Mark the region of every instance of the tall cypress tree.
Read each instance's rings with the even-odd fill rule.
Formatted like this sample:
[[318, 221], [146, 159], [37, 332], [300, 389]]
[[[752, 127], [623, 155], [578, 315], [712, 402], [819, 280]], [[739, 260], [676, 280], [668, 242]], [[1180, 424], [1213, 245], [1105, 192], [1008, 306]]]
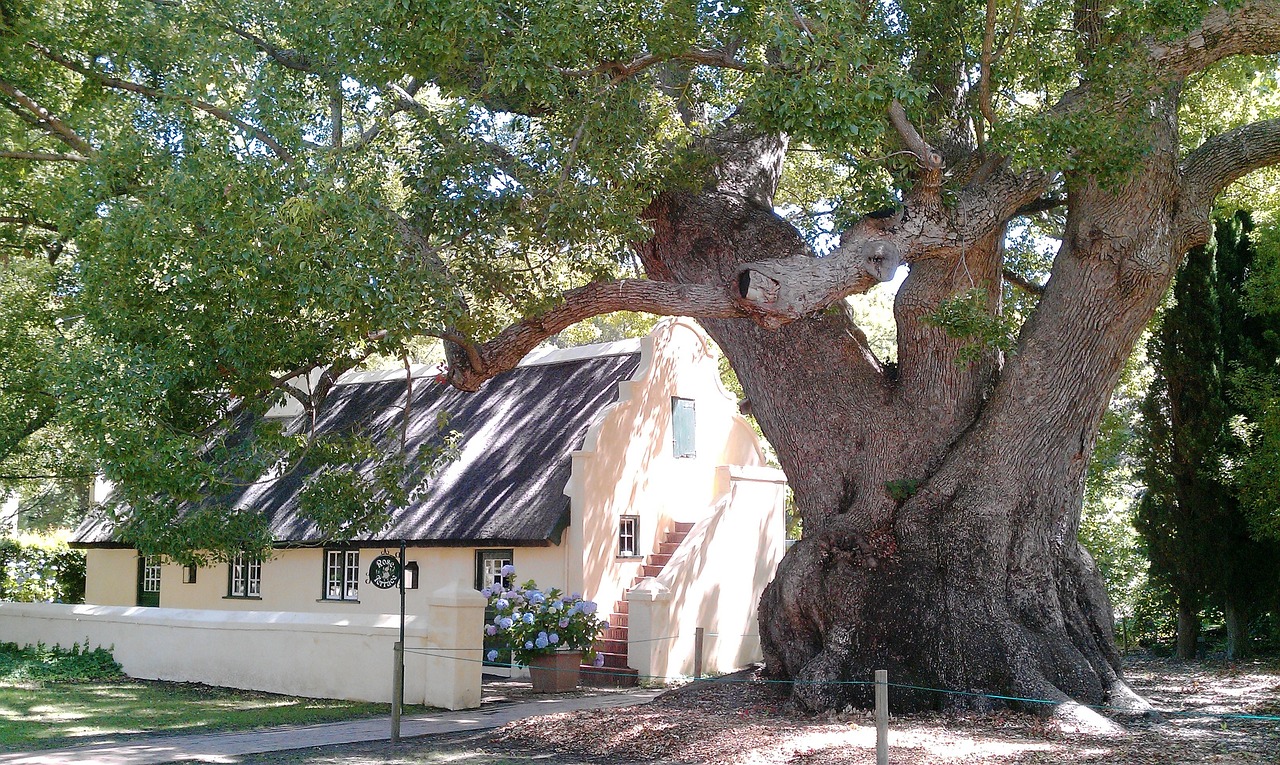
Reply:
[[1227, 379], [1232, 369], [1275, 362], [1276, 352], [1258, 318], [1246, 314], [1241, 302], [1243, 284], [1254, 256], [1248, 235], [1252, 223], [1245, 212], [1216, 224], [1214, 243], [1190, 252], [1174, 283], [1172, 305], [1163, 313], [1148, 350], [1156, 375], [1143, 406], [1139, 430], [1140, 474], [1147, 488], [1138, 506], [1135, 523], [1147, 546], [1153, 578], [1168, 589], [1179, 605], [1177, 657], [1193, 657], [1203, 608], [1209, 601], [1221, 606], [1226, 616], [1230, 659], [1247, 651], [1246, 629], [1249, 616], [1276, 580], [1275, 545], [1253, 540], [1231, 482], [1230, 466], [1239, 460], [1246, 446], [1231, 428], [1233, 418], [1244, 413], [1230, 400]]

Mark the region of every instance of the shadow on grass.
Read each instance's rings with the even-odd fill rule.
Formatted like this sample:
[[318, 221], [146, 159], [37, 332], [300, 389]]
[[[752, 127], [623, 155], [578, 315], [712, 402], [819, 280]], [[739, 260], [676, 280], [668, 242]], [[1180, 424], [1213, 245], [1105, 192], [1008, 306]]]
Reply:
[[[309, 724], [389, 714], [389, 705], [372, 703], [291, 697], [183, 683], [126, 680], [108, 682], [0, 684], [0, 752], [9, 752], [111, 742], [127, 736], [145, 733], [187, 733], [242, 730], [281, 725]], [[406, 707], [406, 714], [429, 711], [423, 707]]]

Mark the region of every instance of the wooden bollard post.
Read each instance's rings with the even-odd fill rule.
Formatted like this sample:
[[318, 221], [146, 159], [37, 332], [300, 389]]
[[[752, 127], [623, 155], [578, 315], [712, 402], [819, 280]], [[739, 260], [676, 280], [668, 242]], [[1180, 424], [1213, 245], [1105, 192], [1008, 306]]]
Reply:
[[395, 642], [393, 653], [394, 658], [392, 692], [391, 737], [391, 743], [399, 743], [400, 735], [404, 677], [403, 642]]
[[696, 679], [700, 679], [703, 674], [704, 664], [703, 660], [705, 631], [703, 627], [695, 627], [694, 664], [694, 675]]
[[888, 765], [888, 685], [887, 670], [875, 670], [875, 711], [876, 733], [876, 759], [877, 765]]

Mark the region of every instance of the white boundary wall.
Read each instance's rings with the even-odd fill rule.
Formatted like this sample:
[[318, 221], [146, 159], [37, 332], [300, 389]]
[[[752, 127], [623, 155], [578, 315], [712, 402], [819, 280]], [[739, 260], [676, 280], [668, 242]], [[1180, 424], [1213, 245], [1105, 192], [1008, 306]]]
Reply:
[[[65, 646], [88, 641], [90, 647], [109, 647], [126, 673], [132, 677], [207, 684], [308, 697], [390, 702], [394, 646], [399, 630], [399, 614], [368, 615], [234, 611], [0, 602], [0, 641]], [[411, 616], [406, 619], [405, 703], [459, 709], [479, 707], [480, 695], [484, 598], [468, 588], [446, 588], [430, 595], [428, 616]]]

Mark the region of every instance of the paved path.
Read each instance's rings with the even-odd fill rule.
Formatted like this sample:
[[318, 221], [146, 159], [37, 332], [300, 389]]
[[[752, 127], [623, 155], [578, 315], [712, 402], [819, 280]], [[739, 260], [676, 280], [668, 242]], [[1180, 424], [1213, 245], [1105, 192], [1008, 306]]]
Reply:
[[[0, 765], [69, 765], [83, 763], [99, 765], [149, 765], [178, 761], [232, 763], [237, 755], [352, 743], [389, 740], [391, 719], [385, 716], [344, 722], [274, 728], [247, 732], [158, 736], [133, 739], [129, 743], [4, 754], [0, 755]], [[499, 727], [517, 719], [567, 711], [625, 706], [648, 702], [661, 692], [657, 690], [638, 690], [568, 698], [537, 698], [468, 711], [405, 716], [401, 722], [401, 737], [451, 733]]]

